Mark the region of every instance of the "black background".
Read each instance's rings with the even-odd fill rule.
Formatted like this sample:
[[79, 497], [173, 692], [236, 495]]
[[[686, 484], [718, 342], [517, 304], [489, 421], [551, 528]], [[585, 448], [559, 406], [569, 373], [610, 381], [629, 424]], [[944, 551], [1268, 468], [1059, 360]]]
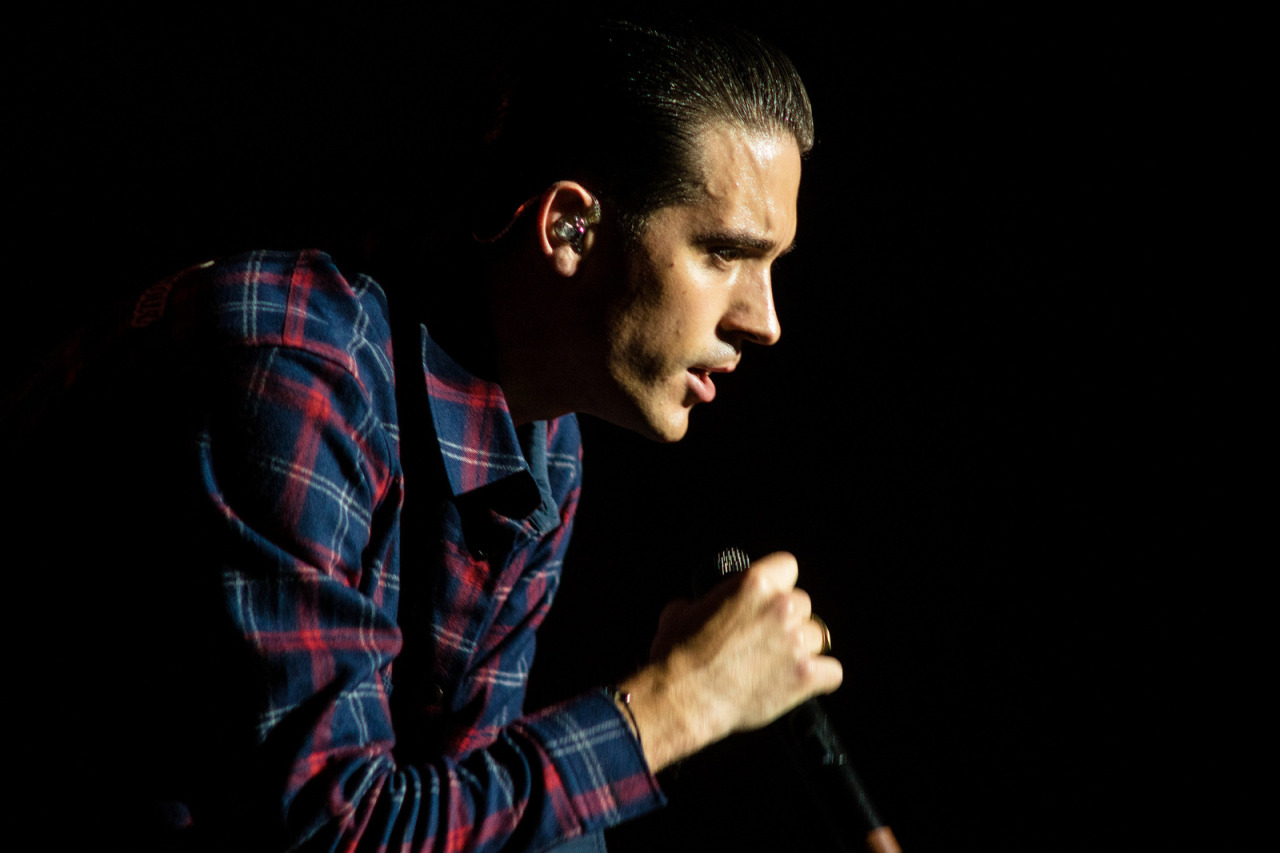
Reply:
[[[695, 410], [687, 440], [661, 447], [584, 417], [587, 483], [560, 599], [542, 635], [530, 694], [539, 704], [618, 678], [642, 662], [662, 603], [687, 592], [689, 573], [723, 545], [795, 552], [816, 609], [830, 624], [847, 681], [827, 702], [873, 795], [907, 851], [1068, 849], [1087, 826], [1078, 792], [1088, 779], [1125, 772], [1097, 761], [1096, 739], [1125, 726], [1116, 688], [1125, 668], [1119, 601], [1159, 514], [1146, 498], [1170, 485], [1135, 415], [1152, 392], [1141, 329], [1132, 328], [1145, 289], [1120, 260], [1151, 165], [1142, 133], [1151, 85], [1114, 24], [1055, 16], [831, 18], [753, 3], [719, 8], [777, 43], [796, 61], [813, 99], [819, 142], [804, 166], [797, 251], [780, 262], [774, 281], [784, 336], [773, 350], [749, 350], [738, 373], [720, 382], [716, 403]], [[21, 376], [65, 328], [175, 268], [232, 250], [313, 246], [355, 253], [368, 229], [445, 216], [466, 178], [453, 167], [450, 138], [462, 126], [473, 69], [505, 12], [488, 11], [446, 22], [430, 14], [143, 18], [46, 19], [20, 28], [12, 198], [18, 213], [5, 348], [11, 377]], [[611, 833], [612, 850], [825, 849], [817, 818], [766, 734], [721, 743], [663, 780], [673, 800], [668, 810]], [[547, 78], [571, 91], [573, 45], [547, 39]], [[565, 143], [590, 145], [567, 90]], [[428, 238], [420, 268], [433, 270]]]

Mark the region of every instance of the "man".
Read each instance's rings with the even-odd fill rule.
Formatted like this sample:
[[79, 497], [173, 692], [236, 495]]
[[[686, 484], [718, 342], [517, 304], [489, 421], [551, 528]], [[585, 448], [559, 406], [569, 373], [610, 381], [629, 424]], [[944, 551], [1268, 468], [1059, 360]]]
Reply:
[[[56, 791], [67, 757], [90, 740], [96, 770], [65, 776], [102, 834], [127, 832], [135, 844], [166, 849], [548, 849], [562, 843], [599, 844], [599, 831], [663, 803], [654, 773], [730, 733], [759, 727], [842, 679], [787, 554], [771, 555], [706, 597], [665, 611], [649, 664], [620, 683], [526, 716], [521, 702], [536, 630], [553, 599], [578, 497], [580, 448], [573, 412], [587, 412], [664, 442], [683, 437], [693, 405], [714, 400], [716, 376], [736, 369], [745, 344], [778, 340], [770, 267], [794, 242], [801, 155], [813, 145], [808, 102], [794, 69], [779, 52], [736, 30], [658, 32], [634, 25], [608, 25], [563, 69], [512, 84], [484, 173], [505, 196], [503, 224], [453, 260], [462, 280], [389, 302], [372, 278], [345, 274], [323, 253], [256, 252], [194, 267], [146, 291], [111, 335], [88, 335], [61, 382], [71, 390], [46, 413], [26, 404], [59, 452], [57, 476], [35, 461], [47, 493], [30, 503], [77, 521], [78, 542], [44, 541], [50, 564], [75, 580], [59, 599], [64, 621], [83, 639], [70, 658], [76, 684], [33, 675], [53, 696], [44, 724], [58, 742], [47, 781]], [[592, 118], [567, 126], [557, 113], [568, 96]], [[108, 569], [96, 555], [128, 551], [124, 570]]]

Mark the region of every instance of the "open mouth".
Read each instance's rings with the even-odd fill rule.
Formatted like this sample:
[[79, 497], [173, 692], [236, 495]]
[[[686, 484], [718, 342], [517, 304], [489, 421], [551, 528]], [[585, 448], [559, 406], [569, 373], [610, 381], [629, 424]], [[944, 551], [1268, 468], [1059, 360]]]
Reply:
[[716, 389], [708, 369], [696, 367], [692, 367], [687, 370], [689, 378], [689, 387], [700, 402], [710, 402], [715, 398]]

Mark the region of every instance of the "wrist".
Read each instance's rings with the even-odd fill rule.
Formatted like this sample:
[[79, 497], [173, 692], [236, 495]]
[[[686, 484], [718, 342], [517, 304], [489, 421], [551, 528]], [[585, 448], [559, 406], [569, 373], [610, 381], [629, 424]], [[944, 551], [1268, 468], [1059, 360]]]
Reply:
[[708, 724], [709, 715], [705, 701], [700, 701], [693, 691], [682, 689], [680, 679], [673, 677], [672, 668], [664, 662], [649, 665], [618, 685], [616, 690], [630, 698], [625, 704], [616, 696], [615, 701], [628, 716], [637, 733], [637, 737], [651, 771], [655, 773], [703, 748], [726, 733], [714, 734], [715, 727]]
[[635, 713], [631, 705], [632, 693], [623, 689], [619, 686], [605, 687], [604, 691], [625, 714], [630, 728], [643, 753], [643, 743]]

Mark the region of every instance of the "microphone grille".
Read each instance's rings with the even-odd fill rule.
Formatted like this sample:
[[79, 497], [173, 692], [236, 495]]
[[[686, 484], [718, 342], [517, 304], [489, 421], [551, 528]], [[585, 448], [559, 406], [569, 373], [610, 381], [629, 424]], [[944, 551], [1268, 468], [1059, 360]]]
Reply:
[[744, 572], [750, 567], [751, 562], [744, 550], [735, 547], [731, 547], [720, 551], [717, 555], [716, 562], [719, 573], [722, 577], [731, 573]]

